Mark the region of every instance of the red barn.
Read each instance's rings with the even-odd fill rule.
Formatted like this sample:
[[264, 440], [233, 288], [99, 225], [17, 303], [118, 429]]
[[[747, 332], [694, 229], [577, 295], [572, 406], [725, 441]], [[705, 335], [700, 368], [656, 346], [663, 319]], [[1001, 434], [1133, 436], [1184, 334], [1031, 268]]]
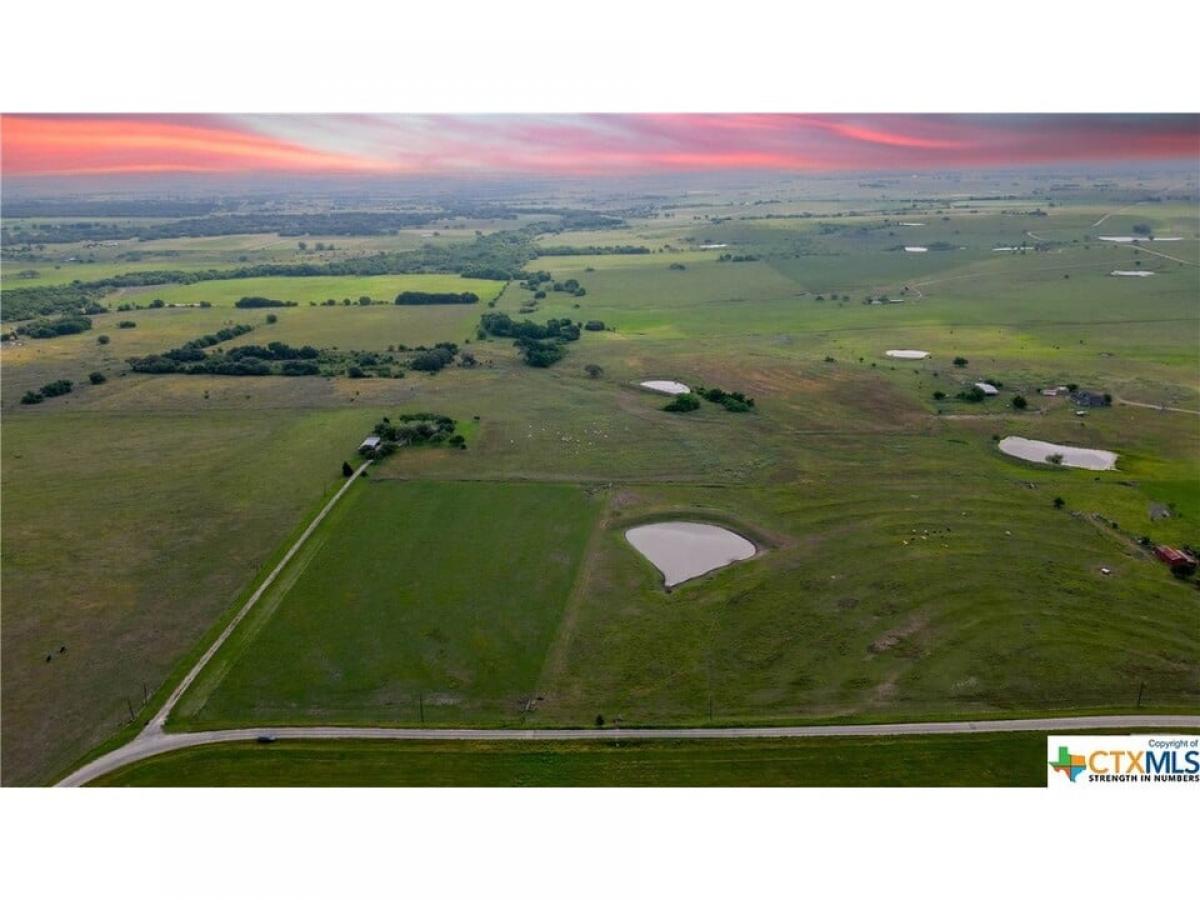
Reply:
[[1195, 561], [1191, 559], [1188, 555], [1176, 549], [1164, 545], [1155, 547], [1155, 554], [1161, 560], [1171, 566], [1190, 563], [1194, 565]]

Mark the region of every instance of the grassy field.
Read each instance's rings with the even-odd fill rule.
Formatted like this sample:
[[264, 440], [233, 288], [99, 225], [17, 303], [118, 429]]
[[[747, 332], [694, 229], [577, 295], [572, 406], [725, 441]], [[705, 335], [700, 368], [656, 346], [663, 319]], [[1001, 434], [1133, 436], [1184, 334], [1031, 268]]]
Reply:
[[[3, 764], [5, 783], [24, 783], [48, 776], [117, 728], [168, 675], [180, 657], [205, 633], [282, 541], [340, 479], [339, 466], [347, 449], [341, 436], [368, 430], [372, 417], [366, 410], [258, 411], [208, 411], [203, 417], [176, 413], [59, 413], [55, 415], [5, 415], [3, 448], [4, 538]], [[48, 461], [72, 459], [69, 473]]]
[[248, 623], [238, 642], [215, 661], [212, 673], [187, 695], [176, 713], [191, 725], [210, 727], [251, 718], [263, 722], [364, 722], [382, 718], [436, 723], [465, 718], [504, 721], [530, 702], [548, 644], [563, 610], [596, 509], [584, 492], [571, 486], [461, 483], [411, 483], [369, 480], [335, 511], [276, 593], [263, 602], [264, 614]]
[[[637, 724], [953, 717], [1132, 707], [1193, 710], [1200, 706], [1200, 596], [1132, 542], [1200, 543], [1200, 417], [1120, 405], [1122, 399], [1200, 410], [1198, 231], [1193, 207], [1150, 203], [1090, 227], [1113, 206], [1093, 198], [1028, 217], [1033, 201], [908, 209], [889, 198], [890, 214], [836, 218], [835, 187], [818, 183], [773, 209], [825, 211], [808, 219], [755, 218], [718, 193], [672, 218], [633, 219], [628, 230], [548, 234], [547, 245], [647, 244], [661, 254], [542, 257], [529, 265], [584, 284], [585, 297], [550, 292], [530, 318], [602, 319], [611, 330], [585, 334], [551, 370], [524, 367], [509, 341], [474, 338], [484, 307], [309, 307], [330, 297], [390, 299], [399, 289], [474, 290], [487, 302], [502, 285], [448, 276], [259, 279], [161, 287], [110, 299], [215, 305], [98, 315], [91, 333], [3, 346], [4, 783], [40, 782], [107, 737], [174, 672], [336, 484], [338, 468], [380, 415], [431, 410], [467, 424], [469, 451], [404, 450], [371, 471], [180, 707], [176, 727], [316, 721], [587, 725], [599, 714]], [[153, 353], [239, 321], [257, 326], [233, 344], [273, 341], [370, 350], [468, 338], [482, 366], [395, 379], [241, 378], [126, 375], [125, 357]], [[665, 515], [728, 522], [767, 548], [758, 558], [664, 593], [655, 571], [623, 540], [625, 526]], [[1024, 464], [998, 454], [993, 439], [1008, 433], [1117, 451], [1118, 470], [1100, 473]], [[756, 413], [733, 415], [711, 404], [681, 417], [635, 384], [656, 376], [744, 391], [757, 399]], [[162, 248], [183, 263], [219, 267], [297, 251], [253, 235]], [[1078, 418], [1068, 400], [1038, 396], [1037, 387], [1070, 382], [1115, 395], [1116, 403]], [[1096, 241], [1144, 222], [1186, 240], [1139, 248]], [[999, 397], [978, 405], [932, 398], [986, 377], [1004, 383]], [[231, 303], [253, 293], [299, 301], [274, 323]], [[77, 382], [71, 395], [21, 407], [20, 394], [61, 377]], [[512, 283], [495, 307], [512, 315], [534, 296]], [[933, 358], [912, 364], [886, 358], [889, 348], [928, 349]], [[1159, 274], [1142, 280], [1109, 276], [1140, 261]], [[941, 242], [955, 249], [910, 255], [892, 246]], [[1041, 252], [992, 252], [1036, 237], [1049, 241]], [[133, 261], [107, 257], [87, 266], [130, 272]], [[757, 255], [757, 262], [718, 262], [720, 252]], [[1151, 521], [1150, 504], [1172, 504], [1172, 517]], [[377, 250], [334, 238], [343, 253]], [[588, 762], [579, 779], [613, 771]], [[1031, 402], [1022, 414], [1009, 405], [1018, 392]], [[883, 293], [903, 303], [866, 304]]]
[[767, 787], [835, 786], [840, 787], [940, 786], [977, 787], [1045, 786], [1046, 735], [1033, 733], [975, 735], [720, 741], [623, 741], [619, 743], [552, 743], [520, 745], [509, 743], [302, 742], [285, 741], [273, 745], [237, 744], [192, 748], [143, 761], [93, 782], [94, 786], [181, 786], [572, 787], [605, 786], [705, 787], [712, 786]]

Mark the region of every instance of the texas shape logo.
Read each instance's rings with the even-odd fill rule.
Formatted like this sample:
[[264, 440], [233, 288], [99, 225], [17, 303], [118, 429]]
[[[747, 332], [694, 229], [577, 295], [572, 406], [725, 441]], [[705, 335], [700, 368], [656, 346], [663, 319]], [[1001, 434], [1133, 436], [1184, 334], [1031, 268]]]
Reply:
[[1078, 775], [1086, 769], [1085, 757], [1081, 755], [1072, 755], [1066, 746], [1060, 746], [1058, 750], [1058, 757], [1049, 761], [1049, 764], [1053, 770], [1061, 773], [1067, 776], [1071, 782], [1075, 782]]

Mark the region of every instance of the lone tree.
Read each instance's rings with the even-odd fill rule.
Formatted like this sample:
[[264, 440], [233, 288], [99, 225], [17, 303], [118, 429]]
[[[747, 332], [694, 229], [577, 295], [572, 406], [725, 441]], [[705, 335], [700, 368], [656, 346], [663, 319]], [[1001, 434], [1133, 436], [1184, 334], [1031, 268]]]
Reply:
[[1025, 410], [1028, 404], [1026, 400], [1022, 395], [1013, 396], [1011, 403], [1014, 409], [1021, 410]]
[[1065, 505], [1065, 500], [1060, 496], [1056, 496], [1053, 501], [1053, 504], [1056, 509], [1062, 509]]
[[964, 367], [968, 364], [968, 360], [964, 357], [960, 356], [956, 356], [953, 360], [953, 364], [957, 367]]
[[934, 391], [932, 396], [935, 401], [939, 401], [944, 400], [946, 396], [945, 392], [939, 390]]
[[353, 475], [354, 470], [349, 463], [344, 461], [342, 467], [342, 471], [343, 477], [349, 477]]
[[604, 372], [602, 367], [594, 363], [592, 364], [588, 364], [584, 367], [585, 371], [589, 378], [596, 379], [602, 376]]
[[595, 719], [595, 723], [596, 727], [603, 727], [605, 723], [604, 715], [598, 714]]

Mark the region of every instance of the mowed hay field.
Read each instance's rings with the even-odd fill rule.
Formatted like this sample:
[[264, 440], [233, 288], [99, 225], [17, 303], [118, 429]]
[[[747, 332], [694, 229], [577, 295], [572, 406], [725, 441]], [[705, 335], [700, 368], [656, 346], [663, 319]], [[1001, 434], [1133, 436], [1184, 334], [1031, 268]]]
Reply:
[[[294, 722], [590, 726], [597, 715], [631, 725], [931, 718], [1133, 708], [1193, 711], [1200, 703], [1200, 595], [1132, 543], [1140, 535], [1175, 545], [1200, 542], [1200, 416], [1121, 405], [1123, 399], [1200, 410], [1195, 350], [1200, 333], [1196, 235], [1160, 247], [1185, 263], [1154, 259], [1155, 278], [1109, 277], [1152, 253], [1093, 240], [1143, 221], [1188, 234], [1190, 218], [1167, 205], [1088, 231], [1104, 209], [1055, 209], [1046, 218], [954, 211], [919, 228], [823, 231], [821, 220], [633, 221], [630, 232], [551, 235], [546, 244], [648, 243], [689, 249], [639, 255], [541, 257], [528, 266], [582, 282], [586, 296], [551, 292], [527, 318], [602, 319], [611, 330], [585, 333], [553, 369], [525, 367], [508, 340], [478, 340], [474, 326], [502, 285], [447, 276], [390, 276], [385, 291], [352, 279], [277, 279], [159, 287], [125, 299], [215, 305], [99, 315], [91, 333], [4, 347], [4, 783], [43, 782], [115, 731], [143, 696], [170, 684], [339, 482], [338, 469], [381, 415], [425, 411], [454, 415], [468, 432], [468, 451], [402, 449], [354, 488], [178, 707], [171, 728]], [[250, 378], [123, 375], [125, 357], [162, 351], [231, 322], [257, 325], [235, 343], [283, 342], [372, 350], [450, 339], [473, 351], [482, 365], [396, 379]], [[624, 527], [663, 516], [723, 522], [762, 546], [759, 557], [664, 592], [658, 573], [623, 540]], [[1118, 470], [1098, 473], [1023, 463], [1000, 455], [993, 438], [1010, 434], [1117, 451]], [[755, 413], [734, 415], [710, 403], [685, 416], [662, 412], [665, 398], [636, 388], [647, 377], [741, 389], [758, 401]], [[402, 289], [476, 290], [484, 303], [451, 307], [309, 307], [329, 297], [388, 299]], [[1070, 382], [1115, 395], [1114, 405], [1078, 418], [1068, 400], [1037, 396], [1036, 387]], [[19, 394], [62, 376], [77, 381], [73, 394], [23, 408]], [[981, 377], [1003, 382], [1000, 396], [978, 405], [952, 399]], [[1030, 230], [1060, 241], [1043, 252], [992, 253]], [[230, 304], [251, 293], [300, 301], [297, 308], [238, 310]], [[195, 769], [213, 782], [236, 782], [240, 747], [222, 765]], [[512, 283], [495, 307], [514, 316], [533, 295]], [[563, 784], [604, 778], [613, 769], [566, 766]], [[916, 241], [966, 248], [909, 255], [888, 246]], [[888, 348], [925, 348], [931, 359], [904, 363], [883, 355]], [[755, 262], [717, 262], [719, 252], [753, 253]], [[1150, 504], [1172, 505], [1172, 517], [1151, 521]], [[104, 385], [80, 384], [93, 369], [109, 375]], [[868, 306], [863, 299], [884, 294], [905, 302]], [[1009, 405], [1018, 392], [1031, 401], [1024, 414]], [[704, 242], [729, 242], [727, 251], [697, 251]]]
[[508, 721], [529, 701], [572, 584], [597, 506], [582, 489], [565, 485], [518, 485], [475, 483], [410, 483], [367, 479], [322, 525], [313, 546], [286, 579], [286, 590], [263, 605], [275, 607], [268, 620], [251, 621], [240, 639], [214, 667], [214, 674], [186, 697], [178, 713], [191, 726], [215, 726], [238, 722], [370, 722], [382, 719], [434, 723], [474, 720]]

